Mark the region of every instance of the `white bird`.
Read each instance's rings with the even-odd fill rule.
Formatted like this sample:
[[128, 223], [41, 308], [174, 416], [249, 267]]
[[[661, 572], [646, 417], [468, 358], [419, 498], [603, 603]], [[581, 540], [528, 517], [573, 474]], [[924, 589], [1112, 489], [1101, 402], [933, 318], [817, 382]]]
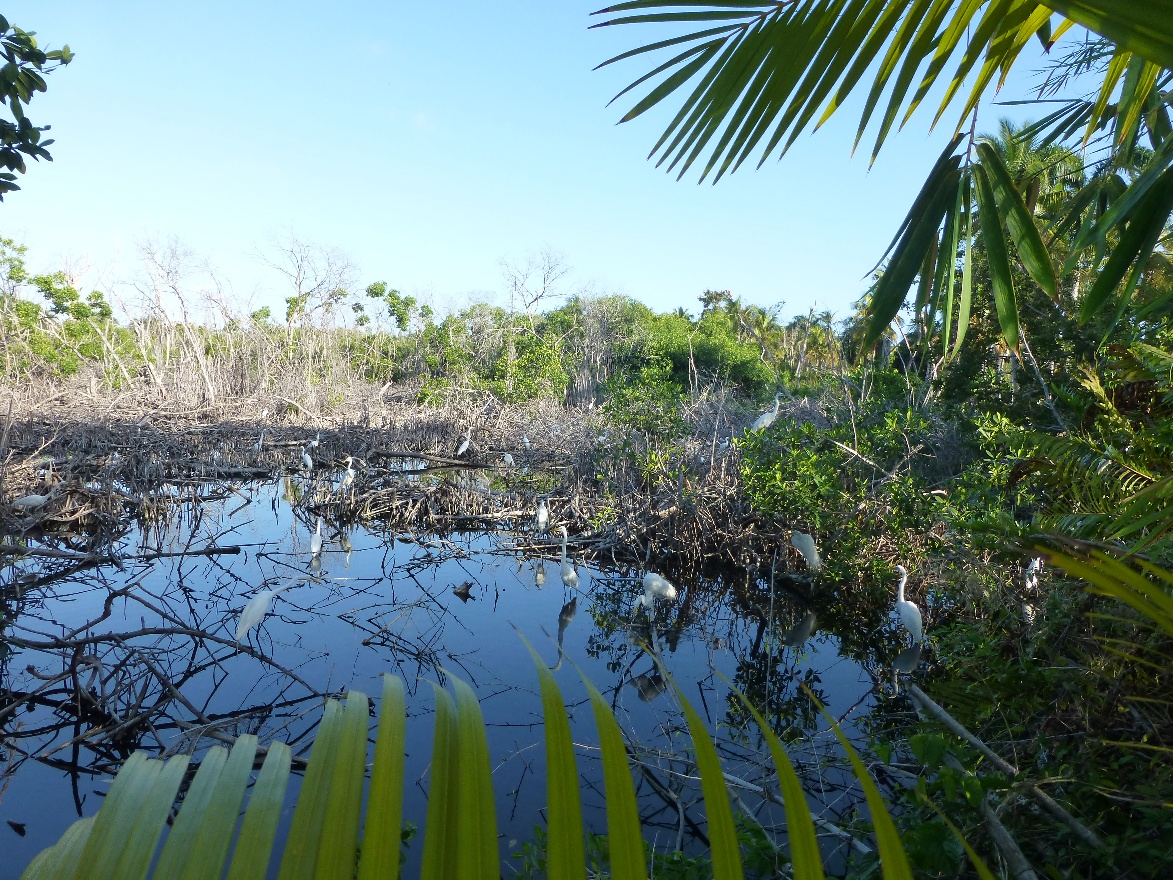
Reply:
[[723, 452], [727, 451], [730, 447], [730, 438], [726, 437], [719, 441], [717, 447], [719, 451]]
[[526, 450], [530, 450], [532, 447], [531, 443], [527, 436], [523, 435], [522, 442]]
[[49, 499], [50, 495], [31, 494], [17, 499], [11, 502], [11, 506], [16, 510], [22, 512], [30, 512], [43, 506]]
[[275, 596], [289, 587], [289, 583], [276, 589], [259, 591], [246, 605], [242, 612], [235, 635], [236, 642], [243, 641], [248, 632], [260, 623], [271, 609]]
[[307, 471], [313, 471], [313, 460], [309, 454], [307, 449], [303, 449], [302, 457], [301, 458], [303, 469]]
[[565, 526], [560, 527], [562, 538], [561, 569], [561, 578], [566, 588], [576, 589], [578, 586], [578, 575], [574, 567], [567, 559], [567, 543], [568, 535]]
[[775, 395], [775, 404], [772, 412], [766, 412], [760, 415], [752, 425], [750, 430], [755, 431], [763, 430], [771, 426], [778, 416], [782, 395], [779, 393]]
[[643, 576], [642, 583], [644, 592], [636, 600], [632, 614], [637, 613], [642, 606], [646, 609], [649, 617], [654, 616], [654, 603], [657, 598], [665, 599], [669, 601], [675, 601], [678, 594], [676, 588], [666, 579], [659, 575], [649, 571]]
[[502, 456], [503, 464], [507, 467], [514, 467], [514, 459], [511, 453], [507, 452]]
[[320, 429], [315, 438], [306, 445], [310, 448], [317, 448], [320, 444]]
[[549, 522], [549, 513], [545, 499], [541, 499], [538, 506], [535, 519], [535, 526], [536, 532], [540, 534], [546, 532]]
[[465, 437], [459, 446], [456, 452], [455, 457], [459, 458], [468, 450], [471, 439], [471, 424], [467, 428]]
[[1029, 593], [1036, 593], [1038, 589], [1043, 560], [1039, 557], [1034, 557], [1024, 572], [1024, 578], [1023, 582], [1024, 590]]
[[810, 571], [815, 572], [821, 569], [822, 563], [813, 537], [807, 533], [799, 532], [791, 532], [790, 544], [801, 553], [805, 560]]
[[311, 557], [319, 557], [322, 551], [323, 543], [322, 529], [323, 521], [320, 515], [317, 520], [317, 528], [315, 533], [311, 538], [310, 546], [311, 552]]
[[262, 428], [262, 429], [258, 438], [252, 447], [252, 451], [257, 452], [262, 451], [265, 432], [266, 428]]
[[797, 648], [802, 646], [811, 636], [816, 626], [817, 619], [815, 611], [808, 611], [802, 619], [789, 630], [783, 638], [783, 644], [788, 647]]
[[914, 643], [921, 643], [923, 635], [923, 625], [921, 612], [916, 604], [911, 601], [905, 599], [905, 587], [909, 572], [901, 565], [897, 565], [896, 570], [900, 573], [901, 579], [899, 584], [897, 601], [895, 606], [902, 623], [911, 635]]
[[355, 472], [352, 465], [353, 461], [352, 456], [348, 456], [344, 459], [347, 463], [347, 468], [339, 485], [336, 492], [340, 494], [353, 485], [355, 477]]

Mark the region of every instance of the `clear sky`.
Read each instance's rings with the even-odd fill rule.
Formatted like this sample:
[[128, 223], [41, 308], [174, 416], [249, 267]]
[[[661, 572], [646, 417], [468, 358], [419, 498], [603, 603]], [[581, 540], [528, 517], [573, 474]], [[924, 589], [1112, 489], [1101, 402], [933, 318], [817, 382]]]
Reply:
[[[281, 308], [284, 279], [254, 256], [282, 233], [341, 250], [353, 261], [361, 286], [376, 280], [430, 298], [442, 309], [504, 290], [500, 263], [546, 247], [562, 253], [573, 270], [569, 285], [634, 296], [658, 310], [696, 307], [704, 288], [727, 289], [759, 306], [785, 301], [785, 316], [814, 307], [844, 315], [866, 286], [865, 275], [882, 253], [950, 132], [927, 133], [928, 115], [916, 117], [869, 171], [865, 153], [850, 157], [858, 112], [850, 106], [814, 135], [803, 136], [781, 163], [771, 160], [758, 172], [748, 167], [712, 186], [667, 174], [645, 158], [665, 123], [663, 114], [615, 126], [630, 100], [606, 106], [617, 91], [649, 68], [642, 60], [591, 70], [611, 55], [664, 34], [637, 27], [588, 30], [597, 2], [533, 0], [433, 3], [202, 2], [198, 3], [10, 2], [4, 14], [52, 49], [68, 42], [77, 59], [49, 77], [49, 90], [30, 105], [31, 120], [52, 126], [54, 163], [34, 165], [0, 207], [0, 233], [27, 244], [32, 270], [87, 269], [85, 284], [125, 290], [141, 274], [138, 243], [174, 237], [215, 267], [239, 302]], [[985, 109], [978, 127], [993, 130], [1000, 108]]]

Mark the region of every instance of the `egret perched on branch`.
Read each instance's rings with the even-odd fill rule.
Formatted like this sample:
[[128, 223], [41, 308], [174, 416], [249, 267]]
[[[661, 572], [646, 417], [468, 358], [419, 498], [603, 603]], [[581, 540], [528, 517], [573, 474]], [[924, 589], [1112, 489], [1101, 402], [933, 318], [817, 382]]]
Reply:
[[771, 426], [778, 416], [782, 395], [780, 392], [775, 395], [775, 403], [773, 411], [764, 413], [759, 416], [752, 425], [750, 431], [761, 431]]
[[467, 428], [465, 437], [459, 446], [455, 454], [455, 457], [459, 458], [468, 450], [471, 440], [471, 423]]
[[355, 472], [353, 468], [353, 460], [351, 456], [348, 456], [344, 459], [347, 463], [347, 468], [339, 485], [336, 492], [340, 494], [352, 486], [355, 478]]
[[810, 571], [815, 572], [821, 569], [822, 563], [813, 537], [807, 533], [799, 532], [791, 532], [790, 544], [801, 553], [805, 560]]
[[311, 552], [311, 557], [319, 557], [322, 551], [323, 545], [322, 527], [323, 523], [322, 516], [317, 517], [317, 528], [315, 533], [311, 538], [310, 546]]
[[665, 599], [669, 601], [675, 601], [678, 594], [676, 588], [666, 579], [659, 575], [649, 571], [644, 575], [642, 582], [644, 593], [636, 598], [633, 614], [638, 613], [640, 608], [644, 606], [650, 618], [655, 616], [654, 602], [658, 598]]
[[905, 599], [905, 588], [908, 576], [907, 570], [901, 565], [894, 566], [901, 576], [899, 584], [897, 601], [895, 606], [903, 626], [908, 630], [914, 643], [921, 643], [923, 636], [923, 626], [921, 613], [917, 605], [911, 601]]
[[35, 494], [31, 494], [16, 499], [11, 502], [11, 506], [16, 510], [23, 513], [39, 509], [47, 503], [50, 497], [49, 495]]
[[308, 449], [303, 449], [301, 460], [302, 462], [303, 469], [307, 471], [313, 471], [313, 460], [309, 454]]
[[549, 511], [545, 499], [540, 499], [535, 518], [535, 526], [536, 532], [540, 534], [546, 532], [549, 522]]
[[561, 567], [561, 578], [566, 588], [575, 589], [578, 587], [578, 575], [573, 565], [568, 561], [567, 554], [567, 543], [568, 535], [565, 526], [560, 526], [562, 538]]

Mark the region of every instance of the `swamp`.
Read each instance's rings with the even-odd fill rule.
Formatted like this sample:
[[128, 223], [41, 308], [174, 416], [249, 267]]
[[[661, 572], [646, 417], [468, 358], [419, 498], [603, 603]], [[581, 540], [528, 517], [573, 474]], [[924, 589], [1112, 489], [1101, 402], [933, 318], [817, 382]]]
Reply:
[[[629, 120], [681, 101], [650, 157], [680, 175], [712, 180], [787, 149], [872, 81], [855, 141], [878, 126], [872, 160], [930, 95], [956, 124], [886, 250], [834, 313], [803, 289], [794, 315], [726, 289], [674, 286], [668, 311], [576, 276], [553, 247], [500, 263], [502, 287], [442, 301], [428, 288], [365, 278], [341, 251], [285, 231], [251, 256], [281, 282], [285, 313], [242, 295], [176, 238], [139, 240], [132, 281], [110, 279], [0, 233], [0, 880], [69, 877], [311, 878], [876, 878], [1165, 878], [1173, 876], [1173, 334], [1173, 17], [1167, 2], [704, 3], [639, 0], [595, 12], [608, 35], [646, 28], [650, 39], [598, 65], [649, 63], [644, 53], [679, 52], [619, 92]], [[3, 48], [0, 201], [18, 199], [26, 161], [53, 158], [23, 108], [73, 56], [0, 19]], [[796, 243], [760, 220], [715, 211], [665, 254], [654, 254], [653, 221], [624, 244], [667, 274], [686, 249], [739, 225], [769, 227], [768, 246], [736, 241], [776, 272]], [[827, 220], [815, 277], [831, 276], [870, 218], [876, 196]], [[992, 95], [1033, 62], [1044, 84], [991, 126]], [[355, 211], [360, 195], [385, 204], [371, 158], [339, 213], [380, 231], [378, 211]], [[457, 264], [483, 233], [443, 216], [444, 253]], [[615, 253], [639, 198], [626, 193], [604, 221]], [[397, 259], [421, 244], [432, 194], [416, 202]], [[510, 223], [497, 195], [492, 214], [453, 209], [485, 227]], [[809, 228], [816, 214], [797, 197], [776, 211]], [[501, 64], [530, 56], [484, 40]], [[425, 141], [436, 131], [422, 112], [410, 126]], [[518, 80], [564, 88], [527, 67]]]

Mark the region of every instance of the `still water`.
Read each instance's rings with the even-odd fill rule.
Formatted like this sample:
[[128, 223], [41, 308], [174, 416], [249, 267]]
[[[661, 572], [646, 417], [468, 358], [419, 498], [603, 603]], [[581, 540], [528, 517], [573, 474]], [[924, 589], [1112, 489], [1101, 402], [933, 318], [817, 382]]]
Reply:
[[[761, 617], [735, 612], [731, 588], [720, 583], [681, 584], [678, 602], [658, 605], [655, 629], [633, 611], [642, 572], [578, 566], [578, 590], [564, 588], [555, 549], [544, 559], [519, 553], [514, 533], [407, 535], [326, 523], [320, 565], [310, 560], [314, 518], [292, 504], [288, 482], [225, 490], [159, 526], [133, 531], [119, 543], [123, 567], [108, 565], [31, 588], [55, 561], [25, 560], [4, 570], [6, 636], [43, 647], [0, 646], [0, 710], [0, 847], [0, 880], [16, 877], [34, 854], [55, 841], [74, 819], [97, 811], [116, 763], [136, 747], [163, 753], [194, 753], [245, 732], [287, 741], [305, 758], [321, 713], [321, 695], [353, 688], [378, 697], [382, 672], [401, 675], [409, 692], [405, 819], [424, 830], [434, 683], [458, 675], [476, 688], [488, 728], [505, 875], [517, 861], [512, 855], [543, 821], [545, 795], [541, 710], [533, 661], [515, 629], [531, 642], [555, 671], [568, 706], [578, 753], [586, 820], [591, 830], [605, 831], [594, 725], [577, 666], [607, 695], [642, 767], [636, 774], [647, 838], [659, 850], [703, 848], [694, 832], [705, 824], [678, 705], [644, 646], [655, 645], [674, 679], [717, 736], [736, 806], [770, 824], [778, 808], [762, 800], [758, 784], [772, 780], [759, 740], [730, 699], [730, 681], [752, 694], [789, 741], [810, 789], [811, 803], [830, 824], [853, 810], [857, 798], [836, 763], [837, 748], [795, 683], [806, 680], [848, 726], [856, 729], [871, 704], [873, 676], [840, 653], [836, 637], [818, 632], [799, 650], [780, 645], [785, 632], [806, 610], [775, 595], [772, 628]], [[268, 616], [235, 645], [241, 611], [259, 589], [280, 589]], [[184, 555], [207, 547], [240, 547], [235, 555]], [[410, 844], [408, 876], [417, 871], [422, 838]], [[63, 638], [71, 647], [47, 648]]]

